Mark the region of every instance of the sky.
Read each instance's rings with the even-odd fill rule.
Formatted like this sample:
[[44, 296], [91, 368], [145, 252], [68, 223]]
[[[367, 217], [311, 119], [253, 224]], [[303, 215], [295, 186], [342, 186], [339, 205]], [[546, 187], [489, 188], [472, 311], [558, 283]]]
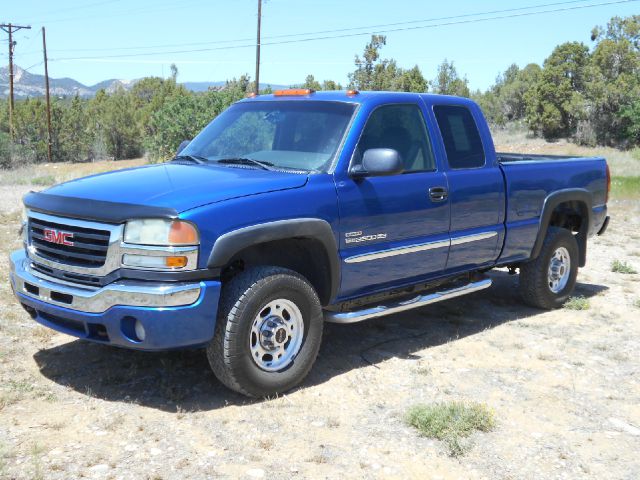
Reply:
[[[627, 16], [640, 13], [640, 0], [603, 5], [613, 0], [562, 1], [558, 0], [497, 1], [450, 0], [446, 2], [431, 0], [333, 0], [315, 1], [293, 0], [263, 0], [261, 83], [288, 84], [302, 83], [309, 73], [319, 80], [331, 79], [346, 85], [348, 73], [354, 69], [354, 56], [362, 52], [372, 33], [386, 34], [388, 43], [381, 51], [383, 58], [393, 58], [404, 68], [419, 66], [426, 78], [434, 79], [438, 65], [446, 58], [453, 61], [459, 73], [466, 76], [472, 89], [485, 89], [492, 85], [497, 75], [514, 62], [522, 67], [532, 62], [541, 64], [556, 45], [568, 41], [581, 41], [591, 46], [590, 35], [593, 26], [605, 25], [612, 16]], [[15, 63], [33, 73], [43, 73], [41, 26], [46, 27], [50, 77], [71, 77], [89, 86], [108, 78], [133, 79], [145, 76], [169, 76], [172, 62], [178, 66], [178, 81], [221, 81], [247, 73], [254, 77], [257, 0], [55, 0], [25, 0], [10, 2], [6, 0], [0, 12], [0, 22], [31, 25], [32, 29], [16, 32]], [[0, 64], [7, 65], [7, 35], [0, 31]], [[528, 13], [569, 8], [535, 15], [523, 15]], [[591, 8], [575, 8], [594, 4]]]

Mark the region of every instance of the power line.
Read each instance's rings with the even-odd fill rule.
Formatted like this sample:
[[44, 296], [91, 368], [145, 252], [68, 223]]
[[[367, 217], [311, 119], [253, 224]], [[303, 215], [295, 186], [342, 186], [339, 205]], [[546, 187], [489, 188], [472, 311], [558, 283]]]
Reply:
[[[475, 19], [462, 20], [425, 25], [396, 28], [376, 30], [372, 31], [326, 36], [328, 35], [297, 39], [266, 42], [261, 42], [261, 46], [268, 46], [324, 40], [362, 36], [376, 34], [384, 34], [405, 31], [434, 28], [446, 26], [468, 24], [507, 19], [570, 11], [597, 7], [636, 2], [640, 0], [618, 0], [586, 5], [582, 5], [531, 12], [518, 13]], [[112, 58], [123, 58], [140, 57], [167, 54], [195, 53], [222, 50], [228, 50], [244, 48], [256, 48], [256, 43], [249, 44], [193, 49], [149, 52], [95, 56], [65, 57], [50, 59], [50, 61], [91, 60], [96, 60]]]
[[24, 68], [21, 70], [27, 71], [38, 66], [42, 65], [44, 62], [45, 61], [40, 61], [26, 68]]
[[[374, 29], [422, 23], [465, 18], [497, 14], [563, 5], [580, 3], [584, 3], [593, 0], [573, 0], [569, 1], [565, 1], [498, 10], [480, 12], [449, 16], [382, 24], [346, 28], [297, 33], [262, 36], [263, 39], [274, 39], [334, 33], [340, 33], [366, 29]], [[103, 48], [87, 48], [56, 50], [50, 50], [53, 52], [88, 52], [111, 51], [142, 50], [146, 49], [183, 47], [205, 45], [213, 45], [252, 41], [254, 38], [241, 38], [236, 39], [200, 42], [196, 42], [173, 44], [164, 44], [148, 46]]]

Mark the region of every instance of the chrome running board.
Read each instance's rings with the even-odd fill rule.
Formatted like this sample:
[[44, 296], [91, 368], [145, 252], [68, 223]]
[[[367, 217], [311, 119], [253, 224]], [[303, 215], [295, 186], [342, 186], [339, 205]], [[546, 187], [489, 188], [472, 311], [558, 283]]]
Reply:
[[399, 301], [386, 305], [382, 305], [349, 312], [338, 312], [324, 311], [324, 317], [325, 321], [333, 323], [353, 323], [369, 319], [393, 314], [417, 308], [464, 295], [488, 288], [492, 285], [492, 279], [486, 278], [481, 280], [469, 283], [465, 285], [441, 291], [420, 295], [412, 299]]

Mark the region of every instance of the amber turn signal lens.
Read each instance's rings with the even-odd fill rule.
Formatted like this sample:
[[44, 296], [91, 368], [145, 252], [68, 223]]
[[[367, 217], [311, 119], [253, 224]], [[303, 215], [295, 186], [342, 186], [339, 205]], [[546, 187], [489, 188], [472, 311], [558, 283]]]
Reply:
[[191, 223], [180, 221], [174, 221], [171, 225], [169, 235], [169, 243], [171, 244], [194, 245], [198, 243], [198, 233], [195, 227]]
[[315, 93], [315, 90], [311, 89], [284, 89], [282, 90], [277, 90], [273, 92], [274, 96], [302, 96], [309, 95]]
[[171, 257], [166, 257], [165, 262], [166, 266], [172, 268], [182, 268], [186, 266], [188, 262], [188, 261], [187, 257], [183, 256], [169, 256]]

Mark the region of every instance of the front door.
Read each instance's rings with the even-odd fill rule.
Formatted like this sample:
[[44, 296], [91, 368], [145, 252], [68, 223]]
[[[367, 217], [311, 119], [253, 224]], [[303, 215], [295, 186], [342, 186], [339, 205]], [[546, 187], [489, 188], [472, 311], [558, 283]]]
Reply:
[[365, 150], [372, 148], [392, 148], [399, 152], [405, 165], [405, 172], [398, 175], [344, 180], [337, 183], [340, 218], [340, 245], [342, 265], [341, 299], [362, 295], [424, 280], [442, 274], [446, 264], [449, 247], [449, 230], [450, 212], [447, 179], [444, 173], [438, 170], [426, 127], [422, 107], [418, 102], [380, 106], [371, 113], [356, 148], [352, 164], [360, 161]]

